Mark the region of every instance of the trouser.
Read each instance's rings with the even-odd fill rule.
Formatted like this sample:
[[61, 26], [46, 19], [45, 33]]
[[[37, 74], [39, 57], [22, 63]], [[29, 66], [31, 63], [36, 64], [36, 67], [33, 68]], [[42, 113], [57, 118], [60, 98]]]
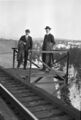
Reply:
[[24, 51], [24, 69], [26, 69], [28, 57], [28, 51]]
[[[42, 60], [45, 64], [46, 60], [46, 53], [42, 53]], [[46, 67], [43, 63], [43, 69], [47, 68]]]
[[[52, 67], [53, 62], [54, 60], [53, 53], [43, 53], [42, 56], [42, 61], [50, 67]], [[43, 63], [43, 69], [47, 68], [46, 67]]]
[[20, 59], [18, 62], [17, 68], [19, 68], [22, 62]]
[[19, 68], [23, 61], [24, 57], [24, 51], [18, 51], [17, 57], [18, 65], [17, 63], [17, 68]]

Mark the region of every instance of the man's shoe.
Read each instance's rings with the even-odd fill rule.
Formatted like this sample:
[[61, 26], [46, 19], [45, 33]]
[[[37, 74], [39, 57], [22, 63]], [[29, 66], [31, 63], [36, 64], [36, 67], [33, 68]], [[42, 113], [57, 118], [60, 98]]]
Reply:
[[51, 70], [47, 69], [44, 71], [48, 72]]
[[25, 66], [23, 69], [26, 70]]
[[40, 71], [45, 71], [45, 68], [41, 68], [43, 69], [40, 69]]

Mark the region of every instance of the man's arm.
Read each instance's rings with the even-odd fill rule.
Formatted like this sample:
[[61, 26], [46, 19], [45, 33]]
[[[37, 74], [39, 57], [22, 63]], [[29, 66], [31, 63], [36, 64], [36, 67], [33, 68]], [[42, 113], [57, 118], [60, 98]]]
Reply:
[[46, 35], [45, 34], [44, 39], [42, 47], [42, 50], [44, 50], [45, 46], [45, 39]]
[[54, 45], [55, 44], [55, 40], [53, 35], [51, 35], [51, 41], [53, 44]]
[[22, 40], [22, 37], [21, 37], [18, 42], [17, 47], [18, 49]]
[[23, 44], [26, 45], [25, 36], [21, 36], [20, 41], [22, 41]]
[[32, 37], [30, 37], [30, 49], [32, 49], [33, 45]]

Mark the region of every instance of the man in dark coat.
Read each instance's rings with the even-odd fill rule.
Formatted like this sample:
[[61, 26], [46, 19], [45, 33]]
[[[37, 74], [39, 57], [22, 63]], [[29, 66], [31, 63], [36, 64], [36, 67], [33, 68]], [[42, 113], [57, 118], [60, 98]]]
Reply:
[[[51, 28], [48, 26], [46, 26], [45, 31], [46, 29], [46, 34], [44, 38], [42, 49], [44, 51], [49, 51], [53, 50], [53, 47], [55, 44], [54, 36], [50, 33]], [[53, 53], [43, 53], [42, 56], [42, 61], [48, 65], [50, 68], [53, 61]], [[43, 65], [43, 69], [41, 70], [45, 70], [46, 68], [44, 64]]]
[[[24, 69], [26, 69], [28, 56], [28, 50], [31, 49], [32, 49], [32, 38], [33, 37], [29, 36], [30, 30], [28, 29], [25, 30], [25, 35], [21, 36], [20, 40], [19, 41], [19, 42], [22, 41], [22, 43], [24, 46]], [[22, 60], [19, 60], [18, 62], [18, 66], [17, 66], [19, 69], [21, 62], [20, 61]]]

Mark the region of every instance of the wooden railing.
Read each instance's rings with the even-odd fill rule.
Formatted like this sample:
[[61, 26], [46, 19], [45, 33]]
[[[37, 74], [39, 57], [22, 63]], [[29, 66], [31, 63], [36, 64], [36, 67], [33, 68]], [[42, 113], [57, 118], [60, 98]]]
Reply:
[[[63, 57], [53, 63], [53, 64], [57, 63], [62, 60], [66, 58], [67, 58], [67, 62], [66, 66], [67, 64], [66, 69], [66, 73], [64, 77], [60, 76], [55, 70], [53, 70], [56, 74], [58, 77], [59, 78], [65, 81], [66, 84], [68, 84], [68, 76], [69, 62], [69, 51], [65, 50], [60, 50], [46, 51], [33, 50], [29, 50], [30, 54], [30, 59], [28, 59], [30, 62], [29, 75], [29, 82], [31, 78], [31, 73], [32, 65], [33, 63], [36, 67], [40, 68], [40, 66], [39, 66], [32, 61], [33, 57], [32, 59], [32, 53], [34, 53], [34, 52], [39, 54], [46, 53], [53, 53], [53, 55], [56, 51], [56, 53], [61, 52], [62, 53], [66, 53]], [[16, 55], [18, 51], [17, 48], [12, 48], [13, 50], [13, 68], [15, 68], [15, 65]], [[47, 65], [47, 64], [40, 60], [39, 61], [43, 64], [50, 70], [52, 70], [52, 68]]]

